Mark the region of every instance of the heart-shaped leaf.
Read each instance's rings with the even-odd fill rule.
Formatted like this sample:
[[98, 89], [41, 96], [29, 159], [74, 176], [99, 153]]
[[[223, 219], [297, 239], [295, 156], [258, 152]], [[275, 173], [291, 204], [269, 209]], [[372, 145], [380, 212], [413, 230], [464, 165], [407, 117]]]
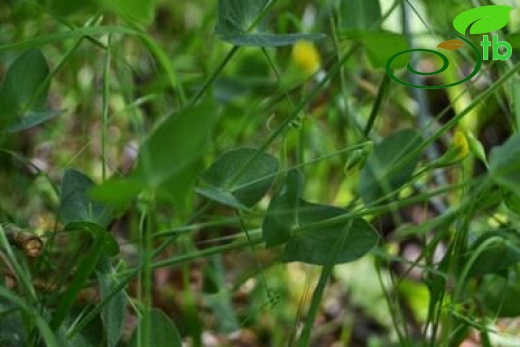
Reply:
[[89, 195], [91, 190], [95, 185], [91, 179], [77, 170], [70, 169], [65, 172], [61, 186], [60, 207], [60, 215], [62, 222], [66, 225], [75, 222], [86, 222], [96, 224], [103, 228], [107, 226], [111, 219], [111, 210], [101, 203], [91, 200]]
[[303, 187], [303, 176], [298, 170], [290, 170], [282, 187], [271, 200], [267, 210], [267, 214], [263, 221], [262, 234], [267, 247], [271, 247], [285, 243], [291, 236], [293, 228], [298, 225], [298, 208], [299, 200]]
[[394, 133], [375, 146], [373, 151], [368, 158], [366, 164], [361, 172], [360, 179], [360, 194], [365, 204], [369, 204], [375, 201], [405, 184], [414, 172], [421, 155], [416, 149], [422, 142], [422, 137], [414, 130], [410, 129], [406, 129]]
[[483, 34], [498, 30], [504, 27], [509, 21], [509, 13], [513, 8], [509, 6], [497, 5], [491, 5], [487, 6], [483, 6], [475, 8], [462, 12], [454, 19], [453, 24], [454, 28], [461, 34], [464, 35], [469, 27], [470, 30], [470, 34]]
[[[336, 264], [349, 262], [357, 259], [363, 256], [377, 245], [379, 237], [375, 229], [369, 224], [361, 218], [355, 218], [352, 223], [340, 222], [334, 225], [308, 230], [293, 233], [285, 247], [282, 260], [286, 262], [299, 261], [316, 265], [329, 265], [332, 261]], [[312, 204], [301, 200], [298, 211], [299, 223], [303, 226], [346, 214], [348, 211], [339, 208], [323, 205]], [[334, 252], [336, 245], [342, 240], [341, 248]], [[331, 259], [332, 255], [336, 258]]]
[[[249, 207], [257, 203], [267, 192], [271, 186], [278, 170], [278, 160], [269, 154], [261, 152], [259, 153], [257, 149], [249, 148], [240, 148], [229, 151], [218, 157], [214, 163], [202, 173], [201, 178], [207, 186], [202, 189], [198, 189], [198, 192], [213, 200], [235, 207], [237, 201], [241, 204]], [[221, 193], [220, 198], [216, 196], [219, 191]], [[231, 200], [230, 196], [236, 199]]]

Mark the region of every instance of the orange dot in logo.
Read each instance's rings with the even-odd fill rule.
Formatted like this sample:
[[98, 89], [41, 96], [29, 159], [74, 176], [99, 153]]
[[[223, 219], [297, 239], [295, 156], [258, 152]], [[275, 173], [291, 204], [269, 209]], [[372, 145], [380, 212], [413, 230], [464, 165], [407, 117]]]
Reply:
[[442, 42], [436, 47], [441, 48], [447, 50], [455, 50], [460, 49], [463, 45], [464, 47], [464, 42], [459, 40], [449, 40], [447, 41]]

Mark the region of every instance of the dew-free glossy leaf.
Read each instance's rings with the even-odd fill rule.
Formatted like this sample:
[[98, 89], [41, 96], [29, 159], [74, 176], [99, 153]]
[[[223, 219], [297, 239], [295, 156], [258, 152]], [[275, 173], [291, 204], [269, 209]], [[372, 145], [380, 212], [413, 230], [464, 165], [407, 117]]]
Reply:
[[288, 174], [282, 187], [271, 200], [267, 210], [267, 214], [263, 221], [262, 230], [262, 235], [267, 247], [271, 247], [285, 243], [291, 236], [293, 228], [298, 225], [298, 210], [299, 200], [303, 187], [303, 176], [298, 170], [291, 170]]
[[201, 178], [206, 185], [218, 191], [227, 192], [233, 196], [242, 204], [249, 207], [257, 203], [267, 192], [271, 186], [275, 178], [278, 168], [278, 160], [270, 154], [264, 153], [252, 148], [239, 148], [227, 152], [218, 157], [214, 163], [202, 173]]
[[492, 149], [489, 157], [490, 175], [493, 181], [505, 189], [510, 191], [520, 197], [520, 133], [516, 133], [503, 144]]
[[373, 151], [368, 158], [365, 165], [360, 174], [360, 186], [359, 193], [365, 204], [369, 204], [377, 200], [385, 195], [397, 189], [407, 182], [413, 173], [422, 154], [416, 151], [417, 147], [421, 144], [422, 140], [421, 136], [415, 131], [411, 129], [405, 129], [394, 133], [383, 140], [375, 146]]
[[87, 222], [96, 224], [102, 227], [106, 227], [111, 219], [111, 210], [102, 204], [93, 200], [89, 197], [90, 191], [95, 185], [91, 179], [77, 170], [69, 169], [65, 172], [61, 186], [60, 207], [60, 215], [62, 222], [66, 225], [75, 222]]
[[[348, 222], [340, 222], [331, 226], [317, 228], [313, 230], [298, 231], [294, 232], [286, 244], [283, 255], [282, 260], [286, 262], [299, 261], [316, 265], [328, 265], [332, 260], [336, 264], [344, 263], [356, 260], [364, 255], [376, 246], [379, 238], [375, 229], [369, 224], [361, 218], [355, 218], [348, 229]], [[313, 204], [301, 200], [298, 212], [300, 225], [306, 225], [318, 222], [334, 217], [346, 214], [346, 210], [330, 206]], [[334, 254], [335, 246], [343, 239], [341, 248]], [[330, 258], [335, 255], [335, 259]]]
[[21, 116], [24, 111], [35, 110], [41, 110], [46, 104], [49, 85], [44, 82], [49, 74], [49, 68], [45, 58], [41, 52], [37, 49], [30, 49], [21, 54], [9, 67], [4, 81], [0, 90], [0, 117], [10, 120], [6, 123], [11, 123], [14, 118]]
[[377, 30], [380, 25], [376, 25], [381, 18], [381, 10], [379, 0], [340, 0], [339, 10], [340, 22], [340, 26], [342, 30], [355, 30], [364, 31]]
[[[169, 317], [159, 309], [152, 308], [148, 313], [144, 314], [150, 314], [151, 340], [148, 346], [159, 347], [182, 347], [183, 345], [179, 332]], [[140, 346], [138, 340], [137, 327], [134, 331], [130, 340], [129, 347], [135, 347]], [[142, 324], [142, 320], [141, 322], [138, 324]]]
[[509, 21], [509, 13], [513, 8], [509, 6], [497, 5], [491, 5], [487, 6], [483, 6], [474, 8], [461, 13], [453, 20], [453, 25], [456, 30], [464, 36], [468, 28], [470, 29], [470, 34], [483, 34], [502, 29]]

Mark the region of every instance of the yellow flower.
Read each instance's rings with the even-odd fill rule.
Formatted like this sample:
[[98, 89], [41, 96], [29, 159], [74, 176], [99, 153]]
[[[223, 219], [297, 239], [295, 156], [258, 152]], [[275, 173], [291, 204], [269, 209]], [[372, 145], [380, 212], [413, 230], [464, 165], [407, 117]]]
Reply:
[[463, 159], [467, 157], [469, 153], [469, 147], [468, 140], [466, 136], [462, 131], [458, 130], [454, 133], [453, 140], [453, 145], [457, 153], [457, 158], [459, 159]]
[[293, 44], [292, 54], [292, 58], [295, 64], [304, 71], [309, 74], [313, 74], [319, 69], [320, 65], [320, 57], [315, 47], [311, 42], [304, 41], [300, 41]]

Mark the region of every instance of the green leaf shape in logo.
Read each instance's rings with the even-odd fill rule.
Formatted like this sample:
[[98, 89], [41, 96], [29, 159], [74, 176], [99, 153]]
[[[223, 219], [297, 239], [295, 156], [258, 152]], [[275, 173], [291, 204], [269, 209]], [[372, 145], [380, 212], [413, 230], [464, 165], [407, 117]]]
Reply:
[[470, 34], [485, 34], [503, 28], [509, 21], [509, 13], [513, 8], [509, 6], [499, 5], [490, 5], [476, 8], [465, 11], [460, 14], [454, 19], [453, 24], [454, 28], [464, 36], [467, 29], [470, 28]]

